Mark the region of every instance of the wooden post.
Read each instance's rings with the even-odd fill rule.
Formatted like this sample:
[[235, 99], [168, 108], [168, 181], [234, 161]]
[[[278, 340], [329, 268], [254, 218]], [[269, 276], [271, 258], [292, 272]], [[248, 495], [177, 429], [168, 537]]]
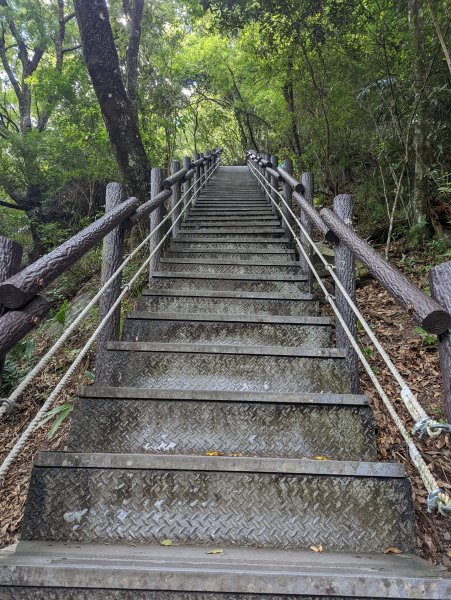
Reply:
[[[171, 208], [174, 209], [174, 208], [180, 200], [181, 196], [181, 182], [179, 181], [173, 184], [172, 189]], [[180, 224], [180, 219], [176, 222], [177, 217], [179, 217], [181, 210], [181, 205], [179, 205], [174, 211], [172, 215], [172, 237], [176, 237]], [[180, 162], [176, 160], [172, 160], [172, 174], [177, 173], [180, 169]]]
[[[189, 192], [187, 192], [190, 187], [192, 183], [192, 180], [188, 179], [187, 179], [183, 187], [183, 194], [186, 194], [184, 200], [184, 206], [186, 206], [193, 194], [193, 189]], [[183, 168], [187, 169], [189, 172], [191, 165], [191, 159], [188, 155], [183, 158]]]
[[[270, 184], [271, 182], [271, 177], [269, 173], [268, 173], [266, 169], [263, 169], [265, 178]], [[264, 153], [263, 156], [266, 162], [267, 161], [271, 162], [270, 161], [271, 156], [267, 153]], [[264, 190], [268, 190], [269, 192], [271, 191], [269, 187], [268, 189], [267, 186], [264, 186]], [[273, 208], [274, 212], [278, 212], [274, 209]], [[272, 208], [272, 204], [271, 202], [271, 206]]]
[[[338, 241], [334, 244], [335, 260], [335, 272], [339, 280], [354, 303], [356, 302], [356, 297], [355, 260], [353, 252], [346, 247], [342, 242]], [[340, 323], [337, 320], [336, 327], [336, 343], [337, 347], [346, 349], [347, 360], [351, 381], [351, 389], [353, 393], [359, 393], [360, 389], [360, 383], [357, 354], [353, 348], [349, 339]], [[349, 304], [340, 290], [336, 285], [335, 294], [335, 302], [340, 313], [353, 336], [357, 340], [357, 335], [356, 318]], [[333, 209], [335, 213], [341, 219], [349, 226], [352, 226], [352, 197], [346, 193], [335, 197], [333, 201]]]
[[[277, 171], [278, 163], [278, 157], [273, 155], [270, 158], [271, 164], [273, 169]], [[270, 176], [270, 184], [271, 184], [273, 188], [278, 189], [278, 178], [274, 177], [275, 176]], [[279, 198], [276, 191], [273, 190], [275, 189], [271, 189], [271, 197], [275, 203], [279, 204]]]
[[[193, 202], [193, 204], [195, 204], [199, 198], [200, 190], [200, 184], [201, 170], [200, 165], [196, 165], [195, 170], [196, 168], [194, 179], [194, 194], [195, 198]], [[200, 158], [200, 154], [195, 152], [194, 157], [194, 161], [196, 161]]]
[[[211, 156], [211, 152], [210, 150], [206, 150], [205, 155], [207, 157], [208, 161], [206, 164], [205, 178], [206, 177], [207, 179], [209, 169], [211, 166], [212, 157]], [[208, 184], [206, 180], [205, 182], [205, 186], [206, 188]]]
[[[301, 176], [301, 183], [304, 187], [304, 197], [308, 204], [313, 210], [314, 184], [314, 177], [312, 172], [304, 172]], [[308, 275], [308, 289], [311, 294], [313, 287], [313, 274], [304, 256], [301, 253], [300, 260], [300, 267], [301, 271]], [[312, 223], [305, 211], [301, 209], [300, 216], [300, 220], [304, 228], [309, 236], [312, 236]], [[313, 255], [311, 246], [305, 234], [301, 231], [300, 237], [303, 248], [305, 249], [309, 257]]]
[[[0, 236], [0, 283], [6, 280], [13, 275], [14, 275], [19, 271], [22, 258], [23, 250], [20, 244], [3, 236]], [[0, 385], [2, 380], [2, 373], [4, 365], [5, 357], [0, 356]], [[7, 311], [6, 307], [0, 304], [0, 317], [4, 315]]]
[[[260, 164], [258, 163], [254, 164], [260, 174], [263, 174], [263, 170]], [[260, 177], [257, 177], [258, 184], [261, 190], [262, 188], [263, 190], [263, 185]], [[257, 158], [260, 158], [261, 154], [259, 153], [256, 154]], [[252, 160], [251, 158], [250, 161]]]
[[[451, 261], [433, 267], [429, 272], [429, 278], [432, 297], [451, 314]], [[448, 330], [442, 333], [438, 337], [438, 346], [444, 394], [444, 404], [447, 421], [451, 423], [451, 332], [449, 328]]]
[[[161, 168], [151, 168], [151, 199], [155, 197], [162, 189], [163, 173]], [[150, 232], [154, 229], [161, 223], [163, 216], [163, 205], [159, 205], [155, 210], [153, 210], [150, 216]], [[161, 246], [155, 253], [151, 259], [149, 265], [149, 282], [151, 282], [153, 272], [157, 270], [159, 265], [159, 261], [161, 254]], [[149, 242], [149, 252], [153, 252], [157, 246], [161, 241], [163, 234], [162, 228], [161, 228], [151, 236]]]
[[[103, 244], [101, 274], [101, 285], [105, 284], [119, 267], [123, 260], [124, 240], [125, 232], [123, 226], [120, 224], [104, 237]], [[97, 339], [97, 350], [95, 371], [98, 381], [105, 364], [105, 348], [108, 341], [115, 341], [119, 339], [121, 306], [119, 305], [105, 324]], [[99, 320], [101, 321], [108, 313], [120, 294], [123, 274], [119, 274], [103, 293], [99, 302]], [[111, 212], [127, 198], [123, 184], [113, 182], [107, 185], [106, 192], [105, 213]]]
[[[203, 161], [200, 167], [200, 179], [199, 194], [201, 194], [204, 188], [205, 174], [205, 165]], [[200, 153], [200, 158], [204, 158], [204, 153]]]
[[[291, 208], [292, 204], [292, 188], [290, 184], [284, 180], [283, 183], [283, 194], [285, 201]], [[283, 162], [283, 169], [292, 176], [293, 173], [293, 165], [291, 159], [285, 159]], [[284, 204], [282, 208], [285, 217], [292, 226], [293, 220], [286, 206]], [[288, 225], [283, 219], [282, 224], [285, 230], [288, 231]]]

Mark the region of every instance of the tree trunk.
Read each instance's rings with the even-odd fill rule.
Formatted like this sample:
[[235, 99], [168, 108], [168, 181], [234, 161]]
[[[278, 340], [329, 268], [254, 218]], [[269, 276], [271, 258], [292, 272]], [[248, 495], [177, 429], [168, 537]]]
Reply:
[[143, 201], [146, 199], [150, 169], [150, 165], [143, 146], [138, 127], [138, 123], [130, 100], [126, 93], [120, 70], [118, 57], [109, 20], [107, 5], [105, 0], [75, 0], [74, 4], [81, 37], [84, 57], [100, 106], [115, 155], [125, 181], [131, 192]]
[[144, 0], [134, 0], [132, 8], [128, 16], [129, 20], [129, 37], [126, 55], [126, 80], [127, 92], [135, 114], [136, 120], [138, 113], [137, 101], [138, 65], [138, 56], [141, 34], [141, 28], [142, 16], [144, 4]]
[[410, 210], [413, 226], [415, 230], [415, 236], [418, 241], [427, 236], [429, 225], [428, 180], [429, 173], [428, 164], [427, 121], [427, 107], [425, 95], [425, 88], [427, 76], [427, 68], [425, 58], [425, 35], [423, 13], [423, 0], [409, 0], [409, 23], [412, 36], [412, 43], [415, 103], [417, 108], [415, 117], [413, 142], [415, 153], [415, 163], [414, 182], [412, 198], [410, 205]]

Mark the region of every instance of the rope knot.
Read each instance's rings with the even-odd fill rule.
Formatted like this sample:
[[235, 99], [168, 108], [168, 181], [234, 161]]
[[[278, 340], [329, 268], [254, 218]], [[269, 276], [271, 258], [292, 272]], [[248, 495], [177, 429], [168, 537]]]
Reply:
[[427, 508], [428, 512], [436, 511], [443, 516], [451, 516], [451, 498], [445, 493], [443, 489], [437, 488], [429, 493], [427, 500]]
[[419, 433], [419, 438], [422, 439], [427, 435], [431, 437], [438, 437], [442, 433], [451, 433], [451, 425], [446, 423], [440, 423], [436, 421], [429, 416], [424, 416], [418, 421], [413, 428], [412, 433], [414, 434]]

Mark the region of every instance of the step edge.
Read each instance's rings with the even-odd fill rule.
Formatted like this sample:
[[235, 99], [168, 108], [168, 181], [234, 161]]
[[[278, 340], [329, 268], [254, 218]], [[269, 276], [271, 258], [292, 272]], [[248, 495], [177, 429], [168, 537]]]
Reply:
[[260, 345], [253, 346], [245, 345], [193, 343], [132, 342], [128, 341], [109, 341], [106, 345], [107, 351], [136, 352], [175, 353], [206, 354], [245, 355], [260, 356], [273, 356], [299, 358], [317, 358], [346, 360], [346, 350], [335, 348], [299, 347], [264, 346]]
[[82, 468], [105, 469], [151, 470], [226, 472], [247, 473], [277, 473], [301, 475], [390, 479], [406, 479], [404, 467], [399, 463], [368, 461], [353, 461], [275, 458], [263, 457], [242, 457], [220, 456], [144, 454], [85, 452], [37, 451], [34, 466], [38, 468]]
[[267, 275], [255, 273], [244, 274], [216, 273], [206, 273], [191, 271], [152, 271], [152, 277], [159, 278], [181, 278], [204, 279], [230, 280], [263, 281], [290, 282], [294, 283], [305, 282], [307, 281], [307, 275]]
[[317, 297], [313, 294], [294, 294], [296, 295], [270, 292], [256, 292], [228, 290], [209, 290], [171, 289], [145, 288], [142, 292], [142, 296], [150, 297], [159, 296], [190, 297], [225, 298], [236, 298], [255, 300], [261, 299], [266, 300], [291, 301], [317, 301]]
[[328, 552], [318, 555], [309, 551], [270, 550], [258, 548], [224, 547], [222, 555], [207, 555], [207, 551], [215, 546], [176, 546], [164, 548], [158, 545], [132, 546], [125, 544], [67, 544], [60, 542], [20, 541], [15, 552], [0, 551], [0, 586], [81, 589], [172, 591], [199, 593], [263, 594], [276, 595], [323, 596], [381, 598], [427, 598], [434, 600], [450, 598], [451, 579], [448, 573], [413, 554], [387, 555], [372, 553], [340, 553]]
[[169, 401], [176, 400], [217, 402], [293, 404], [308, 405], [320, 405], [370, 407], [370, 401], [368, 396], [361, 394], [336, 394], [327, 392], [321, 393], [315, 393], [301, 392], [297, 393], [281, 392], [245, 392], [213, 390], [214, 391], [146, 388], [120, 387], [97, 386], [95, 385], [83, 386], [78, 390], [78, 398], [101, 398], [145, 400], [164, 400]]
[[126, 319], [137, 320], [187, 321], [199, 321], [225, 323], [243, 323], [300, 325], [311, 326], [332, 326], [333, 322], [329, 317], [303, 316], [285, 316], [242, 314], [230, 314], [200, 313], [180, 313], [141, 311], [137, 310], [127, 314]]
[[273, 267], [280, 267], [284, 268], [288, 267], [293, 268], [300, 268], [300, 261], [262, 261], [258, 262], [254, 261], [243, 261], [239, 259], [233, 261], [225, 259], [210, 259], [196, 258], [192, 259], [188, 258], [170, 257], [160, 257], [160, 263], [167, 264], [198, 265], [228, 266], [232, 266]]

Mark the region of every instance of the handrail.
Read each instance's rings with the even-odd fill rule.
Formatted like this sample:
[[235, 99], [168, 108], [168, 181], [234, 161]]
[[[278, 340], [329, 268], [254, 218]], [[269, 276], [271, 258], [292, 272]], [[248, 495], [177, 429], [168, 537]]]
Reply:
[[169, 190], [167, 189], [169, 189], [176, 183], [183, 180], [188, 170], [184, 168], [180, 169], [180, 170], [163, 180], [162, 185], [163, 189]]
[[441, 334], [451, 326], [451, 315], [432, 298], [410, 282], [408, 278], [386, 260], [336, 215], [329, 209], [325, 208], [319, 212], [324, 221], [337, 236], [341, 242], [353, 252], [357, 259], [361, 261], [381, 284], [387, 292], [401, 304], [426, 331], [436, 334]]
[[[415, 320], [422, 328], [431, 333], [440, 334], [448, 330], [451, 326], [451, 316], [446, 309], [412, 283], [401, 272], [382, 257], [364, 240], [340, 219], [329, 209], [323, 209], [319, 212], [308, 203], [301, 193], [293, 191], [293, 197], [304, 211], [311, 222], [324, 236], [327, 241], [333, 242], [342, 241], [370, 271], [388, 293], [413, 316]], [[273, 168], [264, 166], [268, 162], [258, 160], [255, 154], [248, 150], [247, 157], [251, 160], [260, 164], [264, 171], [272, 175]], [[282, 173], [283, 169], [278, 168], [277, 172], [294, 190], [297, 180], [287, 174]]]
[[[137, 198], [129, 198], [51, 251], [17, 273], [0, 283], [0, 304], [12, 310], [0, 317], [0, 357], [4, 356], [15, 344], [37, 326], [45, 315], [44, 306], [49, 310], [49, 304], [38, 294], [116, 228], [121, 227], [125, 230], [130, 229], [137, 223], [149, 217], [152, 212], [166, 201], [173, 193], [171, 188], [196, 178], [196, 169], [192, 168], [188, 169], [184, 168], [165, 180], [170, 189], [164, 189], [152, 199], [140, 205]], [[202, 159], [202, 162], [214, 167], [223, 148], [216, 148], [213, 152]]]
[[[151, 200], [140, 205], [138, 198], [128, 198], [116, 208], [100, 218], [18, 273], [0, 284], [0, 303], [10, 309], [18, 309], [26, 304], [105, 237], [109, 232], [122, 223], [128, 228], [132, 227], [139, 221], [149, 216], [151, 212], [160, 206], [172, 194], [170, 187], [185, 178], [191, 173], [191, 177], [196, 174], [194, 170], [187, 171], [182, 169], [162, 182], [167, 188]], [[194, 164], [203, 164], [215, 159], [223, 150], [217, 148], [210, 156], [200, 159]]]

